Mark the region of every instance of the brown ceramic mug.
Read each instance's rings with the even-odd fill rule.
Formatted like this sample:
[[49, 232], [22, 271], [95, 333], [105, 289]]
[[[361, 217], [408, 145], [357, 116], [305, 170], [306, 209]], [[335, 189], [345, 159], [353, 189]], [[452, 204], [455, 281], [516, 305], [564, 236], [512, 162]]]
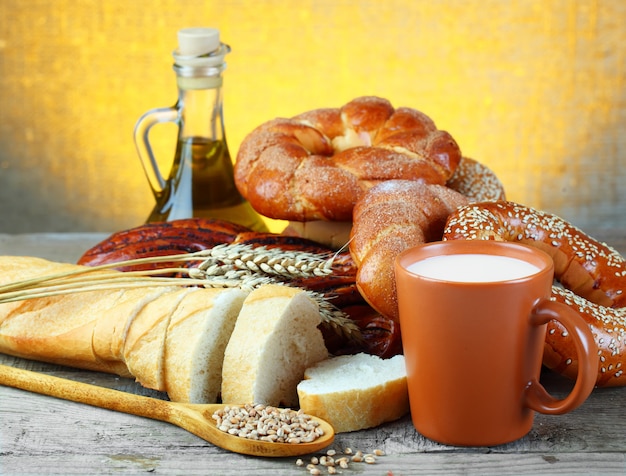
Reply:
[[[414, 426], [423, 436], [445, 444], [465, 446], [488, 446], [502, 444], [521, 438], [531, 430], [535, 411], [550, 414], [567, 413], [582, 404], [592, 391], [597, 377], [598, 361], [597, 348], [590, 330], [581, 317], [566, 306], [550, 300], [554, 269], [552, 259], [543, 251], [520, 244], [478, 240], [456, 240], [430, 243], [403, 252], [396, 258], [395, 267], [400, 323], [407, 373], [411, 413]], [[574, 338], [578, 359], [578, 376], [571, 392], [563, 400], [552, 397], [539, 382], [546, 326], [551, 319], [559, 320]]]

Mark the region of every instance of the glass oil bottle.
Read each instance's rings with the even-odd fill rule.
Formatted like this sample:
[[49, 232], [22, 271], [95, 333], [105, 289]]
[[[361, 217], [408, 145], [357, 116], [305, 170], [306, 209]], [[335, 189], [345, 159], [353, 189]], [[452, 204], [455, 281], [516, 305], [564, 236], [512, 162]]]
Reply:
[[[156, 201], [156, 205], [148, 217], [148, 222], [168, 221], [193, 217], [216, 218], [240, 224], [257, 231], [268, 231], [262, 218], [241, 195], [235, 186], [233, 165], [225, 137], [222, 98], [223, 72], [226, 66], [224, 58], [230, 51], [230, 46], [220, 42], [219, 30], [211, 28], [188, 28], [178, 31], [179, 48], [173, 53], [178, 92], [178, 100], [174, 106], [150, 110], [139, 119], [135, 127], [134, 137], [137, 150]], [[178, 127], [178, 136], [175, 154], [167, 180], [163, 178], [149, 141], [149, 133], [154, 124], [173, 121]]]

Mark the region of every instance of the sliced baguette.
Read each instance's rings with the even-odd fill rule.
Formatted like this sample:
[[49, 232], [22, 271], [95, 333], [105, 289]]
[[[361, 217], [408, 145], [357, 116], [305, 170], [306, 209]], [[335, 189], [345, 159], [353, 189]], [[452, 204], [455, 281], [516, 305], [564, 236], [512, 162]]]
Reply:
[[222, 402], [227, 403], [259, 403], [277, 406], [296, 406], [298, 402], [296, 387], [303, 377], [305, 369], [328, 356], [322, 335], [318, 327], [322, 319], [317, 304], [301, 289], [278, 285], [265, 285], [251, 292], [245, 300], [229, 342], [226, 347], [222, 375]]
[[306, 370], [304, 375], [305, 379], [297, 385], [300, 407], [305, 413], [319, 417], [329, 422], [337, 433], [354, 431], [377, 426], [385, 422], [396, 420], [409, 412], [409, 405], [404, 356], [398, 355], [388, 359], [381, 359], [375, 355], [361, 354], [332, 357], [322, 361]]
[[[182, 288], [178, 286], [159, 286], [71, 293], [53, 297], [32, 299], [0, 305], [0, 352], [24, 358], [115, 374], [126, 377], [133, 377], [144, 386], [168, 392], [170, 399], [185, 401], [207, 399], [214, 402], [221, 385], [221, 367], [224, 348], [246, 294], [239, 290], [215, 290], [200, 288]], [[53, 262], [31, 257], [0, 257], [0, 284], [15, 282], [34, 277], [81, 269], [83, 266]]]
[[165, 386], [170, 399], [181, 402], [198, 403], [217, 403], [221, 389], [224, 352], [247, 293], [239, 289], [197, 289], [192, 293], [187, 295], [172, 315], [168, 325], [165, 349]]
[[[93, 344], [94, 329], [101, 316], [113, 317], [111, 310], [117, 307], [128, 295], [128, 291], [118, 289], [87, 292], [19, 301], [0, 305], [0, 352], [24, 358], [112, 373], [124, 376], [131, 376], [126, 364], [117, 359], [98, 356]], [[47, 276], [83, 268], [81, 266], [63, 263], [57, 263], [38, 258], [28, 257], [1, 256], [0, 261], [0, 283], [6, 284], [41, 276]], [[138, 293], [144, 295], [150, 291], [145, 290]], [[165, 291], [161, 289], [157, 293]]]

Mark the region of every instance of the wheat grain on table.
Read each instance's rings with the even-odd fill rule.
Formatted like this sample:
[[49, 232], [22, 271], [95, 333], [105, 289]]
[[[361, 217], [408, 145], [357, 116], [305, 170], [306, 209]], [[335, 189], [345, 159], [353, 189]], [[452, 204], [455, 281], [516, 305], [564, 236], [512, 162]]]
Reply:
[[[137, 474], [200, 475], [309, 475], [306, 466], [296, 466], [296, 458], [257, 458], [228, 453], [173, 425], [0, 386], [0, 475], [44, 474], [81, 475]], [[479, 474], [483, 475], [526, 474], [587, 474], [626, 475], [626, 387], [596, 389], [579, 409], [562, 416], [537, 415], [532, 431], [521, 440], [505, 445], [486, 448], [463, 448], [440, 445], [424, 438], [414, 430], [409, 417], [372, 429], [338, 435], [331, 448], [340, 452], [347, 448], [368, 453], [378, 449], [386, 454], [376, 457], [376, 464], [350, 463], [349, 469], [338, 469], [343, 474], [386, 475]], [[102, 234], [42, 234], [28, 235], [0, 235], [0, 254], [39, 256], [60, 261], [74, 262], [82, 252], [106, 236]], [[131, 380], [104, 374], [39, 363], [0, 354], [0, 363], [110, 388], [160, 398], [166, 396], [143, 388]], [[592, 236], [609, 243], [622, 253], [626, 254], [626, 230], [599, 230]], [[572, 383], [546, 370], [541, 381], [554, 395], [565, 395]], [[311, 456], [302, 457], [305, 464], [310, 461]]]

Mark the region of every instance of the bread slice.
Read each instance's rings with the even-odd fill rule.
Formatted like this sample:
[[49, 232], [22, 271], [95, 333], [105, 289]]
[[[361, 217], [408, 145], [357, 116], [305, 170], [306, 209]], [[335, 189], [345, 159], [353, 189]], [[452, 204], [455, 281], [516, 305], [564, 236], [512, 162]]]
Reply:
[[[93, 331], [92, 344], [95, 355], [100, 359], [114, 361], [124, 361], [124, 348], [130, 327], [136, 317], [147, 305], [155, 300], [160, 296], [177, 290], [177, 287], [168, 287], [164, 287], [145, 288], [147, 287], [125, 289], [120, 294], [120, 298], [113, 302], [104, 316], [100, 316], [95, 322]], [[105, 299], [101, 295], [98, 299]]]
[[197, 289], [185, 297], [170, 319], [167, 329], [164, 361], [166, 390], [171, 400], [192, 403], [217, 403], [221, 389], [224, 352], [247, 293], [239, 289]]
[[278, 285], [265, 285], [251, 292], [245, 300], [229, 342], [226, 347], [222, 375], [222, 402], [227, 403], [258, 403], [277, 406], [296, 406], [298, 402], [296, 387], [303, 377], [305, 369], [329, 356], [319, 326], [321, 319], [317, 304], [301, 289]]
[[166, 391], [164, 362], [166, 338], [166, 334], [170, 319], [177, 308], [186, 297], [193, 291], [189, 288], [180, 288], [160, 295], [145, 305], [132, 321], [124, 340], [123, 357], [130, 372], [140, 384], [145, 387], [161, 391]]
[[354, 431], [377, 426], [385, 422], [396, 420], [409, 412], [409, 405], [404, 356], [397, 355], [389, 359], [382, 359], [377, 356], [361, 353], [360, 354], [331, 357], [305, 370], [305, 379], [297, 385], [300, 407], [305, 413], [319, 417], [329, 422], [337, 433]]

